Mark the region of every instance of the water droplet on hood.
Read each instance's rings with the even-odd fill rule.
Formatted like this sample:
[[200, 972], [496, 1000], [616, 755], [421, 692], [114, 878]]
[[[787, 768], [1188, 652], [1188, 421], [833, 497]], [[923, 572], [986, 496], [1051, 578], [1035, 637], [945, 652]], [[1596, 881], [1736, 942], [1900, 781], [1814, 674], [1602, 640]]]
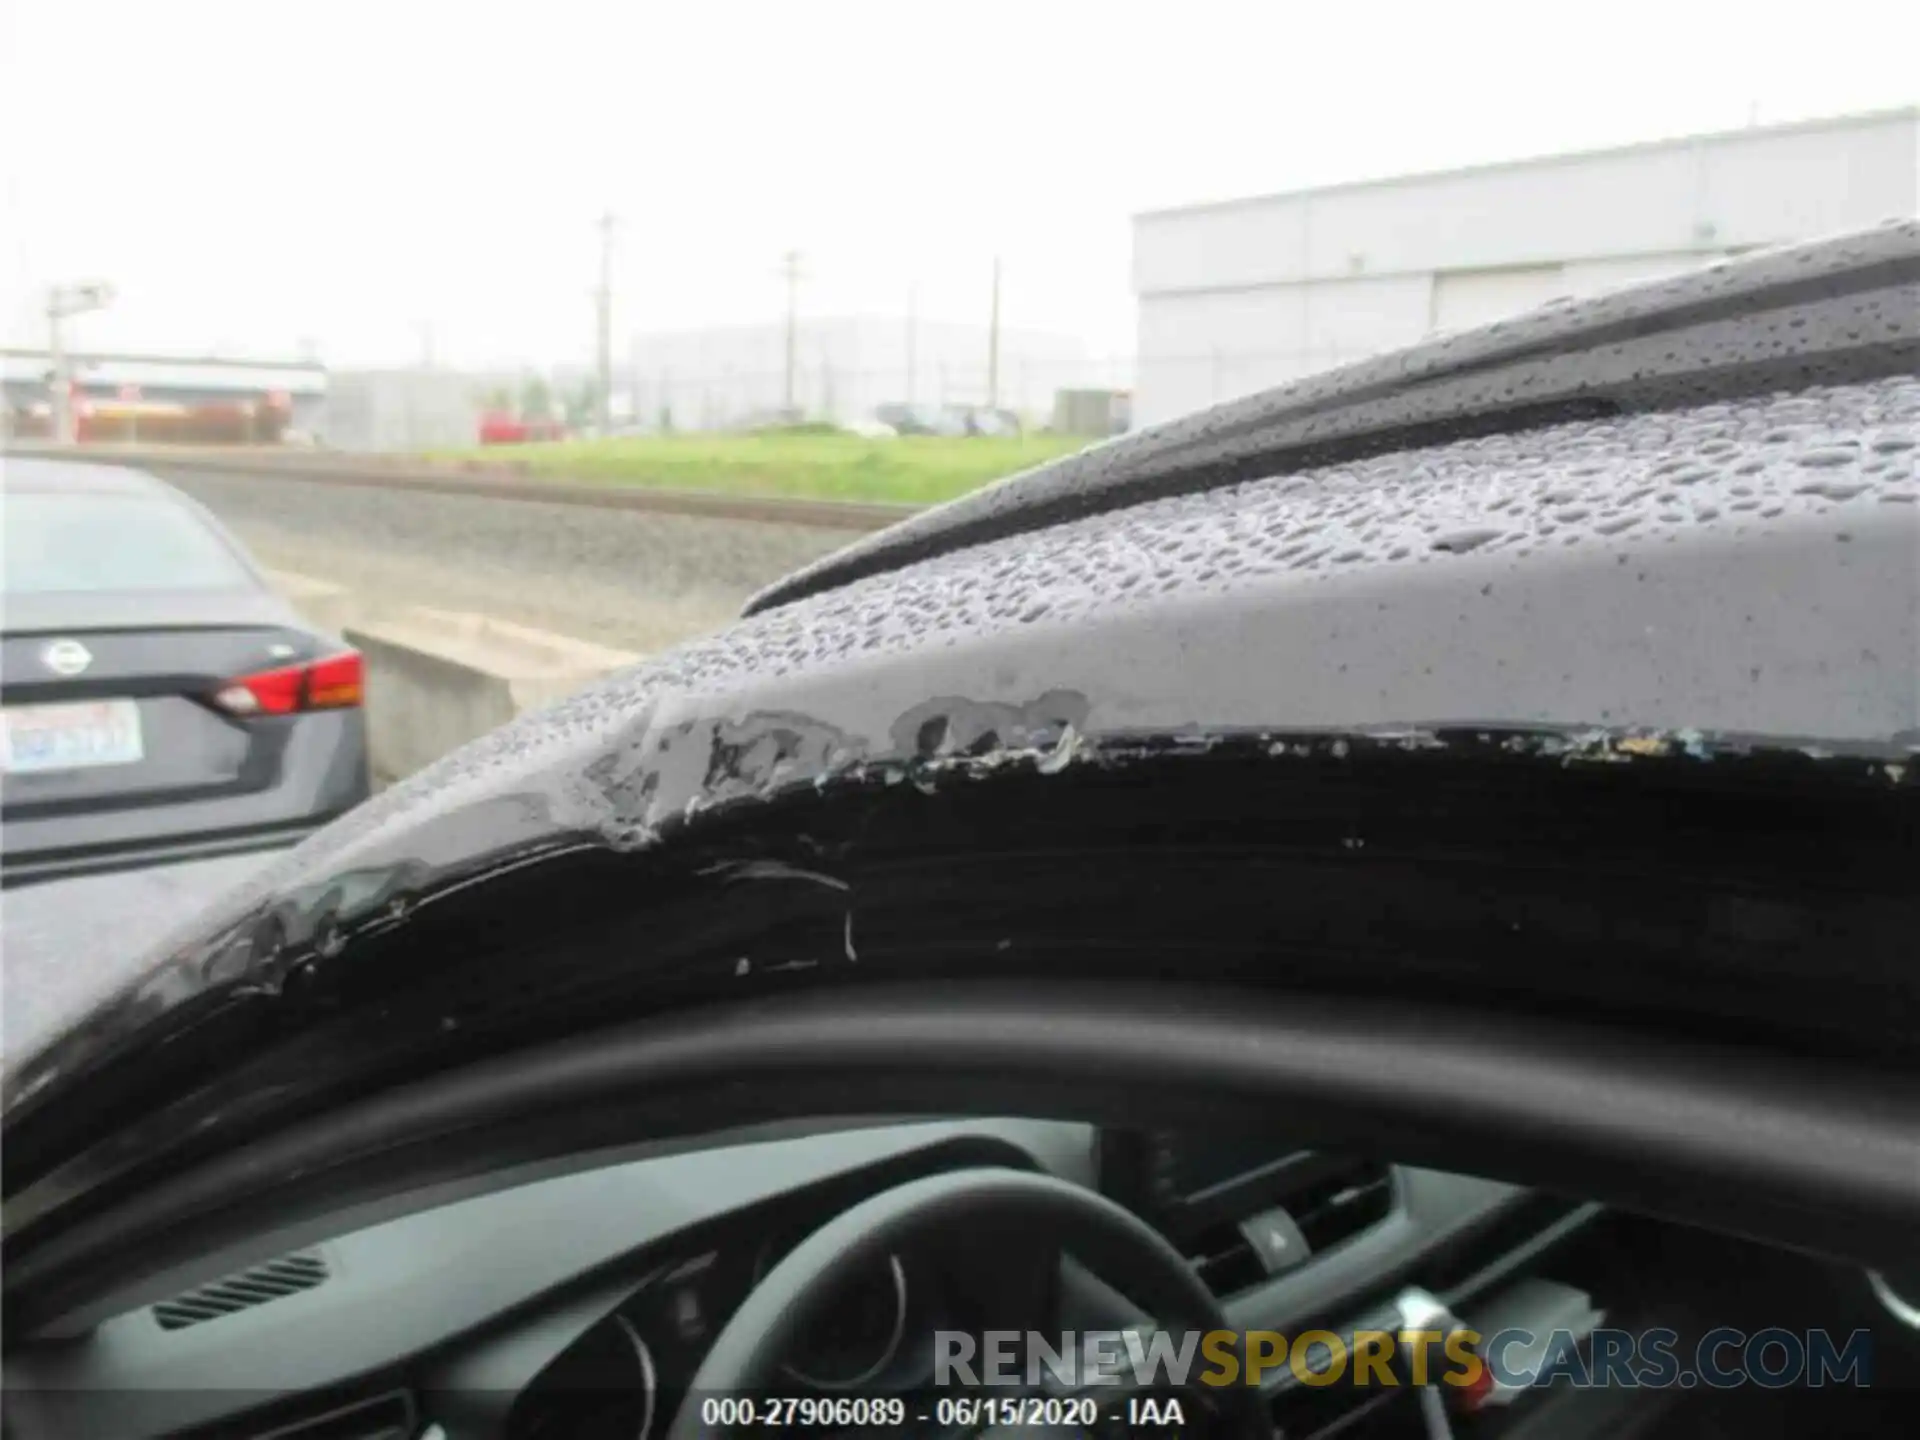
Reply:
[[1814, 495], [1837, 501], [1850, 499], [1862, 493], [1868, 486], [1864, 483], [1855, 483], [1836, 480], [1826, 480], [1798, 487], [1796, 493]]
[[1805, 468], [1835, 468], [1858, 463], [1860, 456], [1855, 449], [1844, 447], [1825, 447], [1804, 452], [1794, 457], [1795, 463]]
[[1431, 543], [1430, 549], [1458, 554], [1468, 553], [1503, 535], [1504, 531], [1498, 528], [1478, 527], [1455, 531], [1436, 538]]

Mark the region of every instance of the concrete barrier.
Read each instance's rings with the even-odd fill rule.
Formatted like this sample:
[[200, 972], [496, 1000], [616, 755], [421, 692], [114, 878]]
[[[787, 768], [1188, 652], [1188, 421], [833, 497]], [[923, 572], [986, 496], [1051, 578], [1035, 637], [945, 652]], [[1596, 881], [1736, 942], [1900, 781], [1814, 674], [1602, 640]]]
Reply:
[[558, 700], [598, 677], [636, 662], [637, 655], [473, 614], [416, 607], [377, 619], [360, 619], [345, 627], [345, 638], [364, 655], [369, 737], [374, 773], [382, 782], [401, 778], [523, 712]]

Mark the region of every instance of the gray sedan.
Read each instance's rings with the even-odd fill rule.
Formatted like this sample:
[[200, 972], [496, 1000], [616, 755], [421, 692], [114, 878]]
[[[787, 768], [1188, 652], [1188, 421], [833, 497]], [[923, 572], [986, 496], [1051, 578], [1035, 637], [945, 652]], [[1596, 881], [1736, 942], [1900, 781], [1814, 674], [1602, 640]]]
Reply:
[[341, 641], [308, 627], [271, 588], [238, 543], [198, 504], [151, 475], [127, 469], [35, 458], [8, 458], [0, 491], [4, 512], [4, 614], [0, 618], [0, 860], [6, 883], [287, 844], [356, 804], [369, 792], [361, 659]]

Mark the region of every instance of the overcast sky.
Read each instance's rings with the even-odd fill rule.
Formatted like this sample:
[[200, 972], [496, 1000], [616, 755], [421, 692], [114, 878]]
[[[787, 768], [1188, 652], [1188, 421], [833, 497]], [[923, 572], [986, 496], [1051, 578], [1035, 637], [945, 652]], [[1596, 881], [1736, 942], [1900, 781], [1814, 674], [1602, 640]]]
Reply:
[[0, 253], [8, 344], [44, 344], [35, 295], [49, 282], [104, 277], [119, 288], [115, 307], [78, 323], [88, 347], [284, 356], [309, 340], [331, 364], [408, 363], [430, 327], [438, 359], [459, 364], [584, 361], [591, 353], [597, 214], [617, 213], [617, 333], [774, 319], [781, 312], [780, 253], [804, 252], [806, 312], [902, 314], [915, 286], [924, 317], [985, 319], [992, 256], [1004, 255], [1006, 325], [1084, 335], [1096, 354], [1130, 352], [1129, 215], [1143, 208], [1912, 103], [1919, 98], [1920, 7], [1910, 3], [1728, 4], [1292, 4], [1279, 1], [965, 4], [588, 0], [0, 0], [0, 160], [7, 178]]

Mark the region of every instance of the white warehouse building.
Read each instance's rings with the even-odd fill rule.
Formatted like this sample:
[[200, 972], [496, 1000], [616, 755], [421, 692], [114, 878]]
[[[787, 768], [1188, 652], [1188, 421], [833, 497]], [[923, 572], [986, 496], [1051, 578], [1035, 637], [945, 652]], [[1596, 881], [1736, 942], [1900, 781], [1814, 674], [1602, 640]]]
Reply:
[[1151, 423], [1450, 331], [1497, 320], [1552, 300], [1673, 274], [1742, 252], [1920, 214], [1920, 108], [1911, 108], [1143, 213], [1134, 220], [1133, 279], [1138, 302], [1138, 371], [1134, 422]]

